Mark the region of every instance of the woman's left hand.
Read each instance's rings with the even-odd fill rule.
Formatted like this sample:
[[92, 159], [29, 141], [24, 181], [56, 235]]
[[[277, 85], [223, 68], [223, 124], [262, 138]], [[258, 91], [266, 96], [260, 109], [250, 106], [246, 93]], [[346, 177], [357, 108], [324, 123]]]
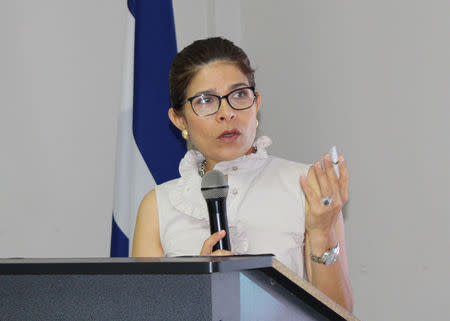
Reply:
[[[349, 173], [343, 157], [338, 156], [340, 176], [338, 179], [332, 163], [328, 155], [323, 158], [324, 168], [317, 162], [309, 169], [308, 176], [299, 178], [306, 198], [305, 211], [305, 246], [304, 251], [307, 276], [311, 283], [329, 297], [351, 312], [353, 308], [353, 298], [348, 276], [348, 266], [346, 254], [344, 225], [342, 213], [342, 209], [348, 199]], [[338, 258], [331, 265], [322, 264], [312, 257], [322, 257], [327, 251], [335, 247], [339, 245]], [[325, 201], [326, 198], [333, 199], [328, 205]]]
[[[306, 208], [305, 229], [309, 236], [313, 235], [319, 237], [326, 237], [333, 233], [338, 216], [348, 199], [348, 189], [349, 179], [348, 170], [344, 159], [341, 154], [338, 158], [339, 164], [340, 178], [338, 178], [332, 164], [328, 154], [323, 157], [324, 170], [319, 162], [316, 162], [309, 172], [308, 177], [300, 176], [300, 183], [306, 196]], [[326, 205], [326, 198], [331, 199], [330, 204]]]

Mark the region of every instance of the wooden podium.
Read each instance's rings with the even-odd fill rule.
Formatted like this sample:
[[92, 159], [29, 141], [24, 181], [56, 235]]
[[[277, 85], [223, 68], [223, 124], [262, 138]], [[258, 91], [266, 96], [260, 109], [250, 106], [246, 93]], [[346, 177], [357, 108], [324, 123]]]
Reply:
[[254, 321], [277, 320], [357, 320], [355, 317], [329, 299], [307, 282], [297, 277], [270, 255], [211, 257], [147, 258], [43, 259], [0, 259], [0, 320], [173, 320]]

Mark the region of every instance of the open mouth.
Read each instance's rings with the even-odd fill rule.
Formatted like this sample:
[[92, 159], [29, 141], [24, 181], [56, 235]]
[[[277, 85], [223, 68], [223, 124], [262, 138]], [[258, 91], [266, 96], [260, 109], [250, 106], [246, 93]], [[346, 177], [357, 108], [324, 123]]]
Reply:
[[226, 131], [225, 131], [217, 138], [220, 140], [226, 142], [231, 142], [237, 139], [240, 135], [241, 134], [239, 130], [235, 129], [232, 130]]

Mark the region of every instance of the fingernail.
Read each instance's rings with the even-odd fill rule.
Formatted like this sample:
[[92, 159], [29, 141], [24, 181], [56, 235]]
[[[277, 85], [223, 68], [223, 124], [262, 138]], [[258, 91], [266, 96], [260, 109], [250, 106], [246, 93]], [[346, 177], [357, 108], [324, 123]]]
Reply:
[[330, 155], [328, 154], [326, 154], [325, 157], [326, 160], [329, 161], [330, 161]]
[[300, 181], [303, 182], [304, 182], [306, 178], [305, 175], [301, 175], [300, 177]]
[[320, 163], [318, 162], [316, 162], [315, 165], [316, 168], [320, 169], [321, 167]]
[[343, 162], [344, 160], [344, 156], [342, 155], [340, 155], [339, 158], [338, 158], [340, 162]]

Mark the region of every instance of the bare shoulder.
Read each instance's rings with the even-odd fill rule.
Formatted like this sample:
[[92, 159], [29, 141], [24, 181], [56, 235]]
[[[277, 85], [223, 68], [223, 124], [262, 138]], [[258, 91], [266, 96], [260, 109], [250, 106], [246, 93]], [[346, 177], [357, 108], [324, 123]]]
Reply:
[[159, 218], [156, 194], [155, 188], [146, 194], [146, 195], [141, 202], [137, 216], [134, 235], [132, 257], [157, 257], [164, 256], [159, 233]]
[[154, 189], [145, 195], [140, 204], [138, 211], [137, 219], [136, 224], [136, 228], [150, 228], [150, 227], [154, 228], [156, 226], [141, 226], [142, 224], [150, 222], [153, 223], [158, 222], [158, 231], [159, 229], [159, 223], [158, 210], [156, 194], [156, 190]]
[[[156, 189], [153, 189], [146, 194], [142, 200], [139, 209], [139, 211], [144, 210], [144, 212], [147, 212], [149, 210], [156, 210], [156, 215], [157, 213], [157, 204], [156, 193]], [[150, 213], [145, 213], [148, 214], [152, 214]]]

